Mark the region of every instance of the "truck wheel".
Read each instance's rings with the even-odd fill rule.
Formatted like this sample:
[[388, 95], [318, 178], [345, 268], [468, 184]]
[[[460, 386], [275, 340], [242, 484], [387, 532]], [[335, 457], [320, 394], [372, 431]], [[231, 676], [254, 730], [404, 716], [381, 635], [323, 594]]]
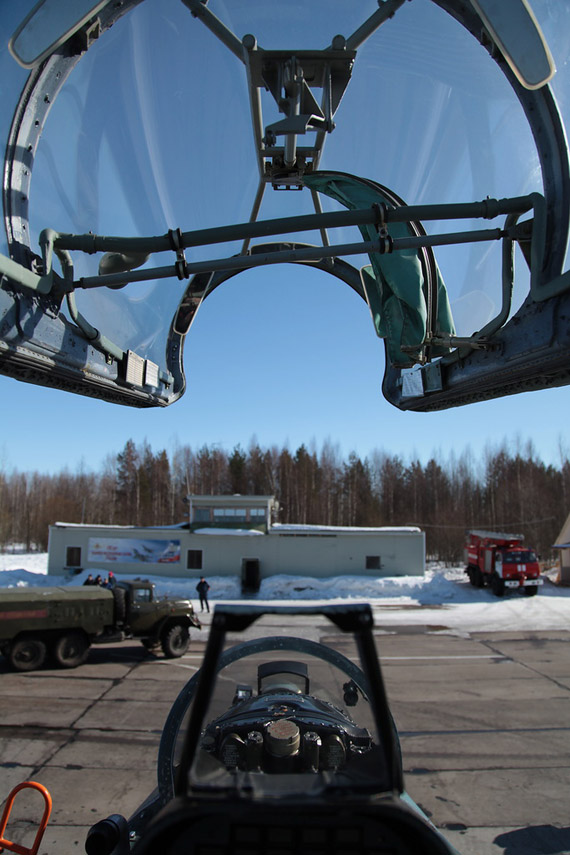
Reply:
[[495, 573], [492, 578], [491, 585], [492, 591], [494, 595], [498, 597], [502, 597], [505, 590], [504, 581]]
[[531, 586], [525, 586], [524, 591], [525, 589], [525, 594], [528, 596], [533, 596], [537, 594], [538, 590], [538, 586], [537, 585], [533, 585]]
[[13, 668], [18, 671], [30, 671], [40, 669], [45, 661], [47, 654], [47, 649], [46, 644], [39, 638], [33, 637], [16, 640], [10, 647], [8, 657], [10, 663]]
[[188, 648], [190, 636], [188, 628], [182, 624], [174, 624], [167, 629], [162, 636], [161, 640], [161, 644], [164, 655], [168, 658], [178, 658], [184, 655]]
[[89, 647], [89, 642], [86, 636], [81, 632], [68, 632], [56, 640], [53, 649], [53, 654], [56, 661], [59, 666], [65, 668], [74, 668], [84, 663], [87, 659]]

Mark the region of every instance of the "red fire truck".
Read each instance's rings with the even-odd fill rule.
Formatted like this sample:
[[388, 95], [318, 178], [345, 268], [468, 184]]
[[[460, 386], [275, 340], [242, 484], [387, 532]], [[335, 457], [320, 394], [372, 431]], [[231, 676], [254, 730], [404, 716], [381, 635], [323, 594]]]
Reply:
[[530, 596], [535, 595], [543, 581], [540, 577], [540, 569], [537, 556], [533, 549], [523, 546], [524, 535], [473, 530], [467, 532], [464, 553], [467, 574], [472, 585], [478, 588], [488, 584], [496, 596], [502, 596], [507, 588], [524, 588], [525, 594]]

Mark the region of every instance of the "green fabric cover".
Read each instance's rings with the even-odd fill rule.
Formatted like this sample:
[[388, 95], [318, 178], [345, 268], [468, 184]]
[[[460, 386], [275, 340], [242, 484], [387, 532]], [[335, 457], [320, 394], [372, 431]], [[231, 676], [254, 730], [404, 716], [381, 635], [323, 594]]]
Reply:
[[[373, 253], [369, 255], [371, 264], [362, 269], [363, 284], [375, 327], [378, 336], [386, 339], [388, 356], [392, 364], [399, 367], [410, 366], [419, 361], [425, 338], [427, 314], [424, 279], [418, 250], [410, 249], [387, 254]], [[324, 172], [317, 172], [304, 177], [304, 184], [310, 189], [334, 198], [349, 209], [362, 209], [382, 202], [393, 209], [394, 205], [382, 192], [380, 188], [367, 183], [354, 176]], [[454, 334], [455, 330], [446, 289], [438, 268], [437, 273], [437, 332]], [[390, 223], [388, 229], [390, 236], [394, 239], [411, 236], [415, 233], [407, 223]], [[360, 226], [363, 239], [369, 241], [378, 239], [377, 231], [373, 225]], [[439, 356], [449, 352], [448, 347], [432, 347], [431, 356]], [[402, 351], [401, 346], [414, 348], [412, 352]]]

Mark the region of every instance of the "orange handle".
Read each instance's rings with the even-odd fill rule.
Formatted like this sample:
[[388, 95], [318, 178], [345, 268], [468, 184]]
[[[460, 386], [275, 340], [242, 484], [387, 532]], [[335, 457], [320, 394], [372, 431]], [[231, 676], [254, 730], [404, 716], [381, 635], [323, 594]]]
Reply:
[[[52, 806], [52, 800], [49, 792], [43, 785], [33, 781], [26, 781], [13, 788], [8, 797], [0, 823], [0, 854], [5, 848], [20, 855], [37, 855], [38, 850], [50, 817]], [[19, 791], [26, 788], [35, 789], [43, 796], [45, 804], [43, 816], [38, 828], [34, 842], [33, 847], [26, 847], [13, 842], [5, 838], [4, 835], [15, 797]]]

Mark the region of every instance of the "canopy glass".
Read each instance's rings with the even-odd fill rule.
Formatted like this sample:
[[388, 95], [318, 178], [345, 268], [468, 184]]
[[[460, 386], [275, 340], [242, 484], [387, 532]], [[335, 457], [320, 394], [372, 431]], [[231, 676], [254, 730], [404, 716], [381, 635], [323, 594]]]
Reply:
[[[441, 205], [544, 194], [548, 196], [539, 146], [509, 77], [459, 20], [459, 2], [347, 0], [253, 0], [249, 2], [146, 0], [133, 4], [109, 27], [110, 6], [95, 4], [79, 30], [58, 49], [62, 57], [73, 43], [77, 46], [68, 66], [49, 58], [29, 70], [17, 62], [7, 45], [35, 4], [12, 4], [3, 12], [0, 63], [3, 83], [0, 133], [8, 150], [4, 195], [6, 229], [0, 236], [0, 253], [42, 274], [38, 260], [55, 246], [54, 271], [76, 284], [70, 303], [55, 294], [51, 313], [67, 319], [66, 333], [92, 339], [84, 360], [109, 388], [134, 391], [139, 404], [169, 403], [183, 392], [182, 339], [204, 294], [218, 283], [206, 273], [191, 282], [184, 264], [228, 258], [264, 242], [322, 245], [323, 233], [317, 226], [293, 232], [287, 225], [274, 236], [243, 241], [243, 236], [177, 250], [176, 233], [260, 220], [346, 210], [335, 198], [304, 186], [304, 176], [314, 171], [347, 173], [382, 184], [408, 205]], [[438, 246], [433, 250], [447, 293], [453, 324], [441, 332], [458, 337], [433, 350], [431, 356], [449, 352], [503, 313], [498, 327], [519, 310], [529, 291], [531, 273], [516, 242], [512, 301], [505, 308], [502, 240], [495, 239]], [[551, 0], [534, 0], [533, 9], [557, 69], [550, 83], [566, 130], [568, 120], [570, 15], [567, 5]], [[48, 228], [59, 234], [137, 237], [172, 235], [164, 248], [147, 258], [144, 252], [120, 265], [100, 251], [91, 254], [39, 237]], [[434, 217], [421, 222], [428, 235], [504, 228], [505, 214], [488, 223], [479, 217]], [[150, 270], [170, 266], [170, 275], [130, 282], [122, 287], [94, 287], [97, 275]], [[335, 245], [363, 243], [357, 224], [328, 230], [324, 239]], [[148, 383], [118, 367], [128, 350], [148, 365]], [[371, 262], [367, 252], [357, 247], [341, 257], [357, 271]], [[27, 55], [41, 51], [40, 37], [25, 31]], [[272, 52], [273, 71], [263, 70], [259, 51]], [[564, 247], [547, 279], [563, 273]], [[58, 2], [46, 0], [44, 12], [57, 18]], [[321, 60], [308, 53], [332, 47], [334, 55]], [[303, 115], [321, 108], [321, 116], [303, 126]], [[379, 10], [395, 13], [374, 29]], [[54, 71], [39, 86], [36, 81], [51, 63]], [[420, 363], [431, 355], [420, 349], [410, 361]], [[349, 284], [366, 297], [357, 273]], [[63, 334], [51, 348], [64, 352]], [[285, 119], [298, 134], [283, 131]], [[304, 92], [294, 106], [296, 85]], [[528, 205], [520, 220], [534, 216]], [[562, 183], [559, 172], [546, 183]], [[358, 29], [372, 20], [366, 34]]]

